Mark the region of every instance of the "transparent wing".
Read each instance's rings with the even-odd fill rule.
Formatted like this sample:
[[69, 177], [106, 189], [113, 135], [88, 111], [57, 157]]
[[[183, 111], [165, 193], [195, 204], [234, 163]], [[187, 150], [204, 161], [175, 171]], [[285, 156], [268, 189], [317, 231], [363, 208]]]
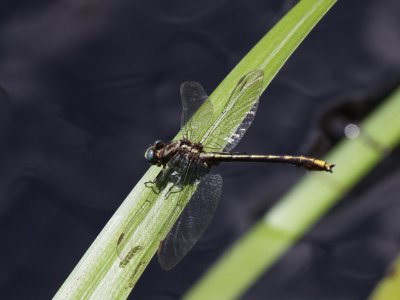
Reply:
[[[194, 142], [197, 142], [201, 139], [198, 135], [199, 131], [198, 129], [202, 127], [203, 122], [205, 123], [209, 122], [209, 119], [212, 115], [213, 109], [212, 104], [208, 101], [204, 102], [208, 97], [202, 86], [197, 82], [185, 82], [181, 84], [180, 90], [182, 105], [182, 109], [181, 126], [183, 129], [185, 137]], [[199, 110], [200, 115], [196, 122], [191, 118], [203, 103], [204, 104], [201, 110]]]
[[262, 85], [264, 76], [262, 70], [255, 70], [242, 77], [234, 89], [225, 107], [220, 115], [203, 137], [200, 142], [204, 145], [206, 150], [215, 148], [226, 143], [226, 146], [220, 150], [227, 151], [231, 151], [241, 139], [253, 121], [258, 105], [259, 98], [262, 91]]
[[165, 239], [160, 245], [158, 253], [159, 261], [162, 267], [167, 270], [172, 269], [190, 250], [204, 232], [209, 224], [217, 208], [222, 188], [222, 177], [218, 174], [206, 174], [200, 182], [196, 191]]
[[203, 87], [197, 82], [183, 82], [180, 87], [180, 92], [182, 104], [182, 111], [181, 126], [182, 128], [203, 103], [208, 97]]

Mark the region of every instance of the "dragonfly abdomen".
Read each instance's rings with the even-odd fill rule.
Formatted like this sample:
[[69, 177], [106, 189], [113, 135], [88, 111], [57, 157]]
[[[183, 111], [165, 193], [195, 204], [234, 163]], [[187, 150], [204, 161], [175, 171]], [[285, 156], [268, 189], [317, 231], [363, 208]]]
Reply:
[[276, 155], [255, 155], [240, 153], [235, 154], [231, 153], [225, 153], [211, 152], [209, 153], [201, 153], [200, 158], [204, 160], [207, 164], [211, 165], [215, 165], [221, 162], [232, 162], [236, 161], [249, 162], [260, 162], [283, 163], [289, 164], [305, 168], [309, 170], [322, 171], [332, 172], [333, 165], [321, 160], [315, 158], [302, 156]]

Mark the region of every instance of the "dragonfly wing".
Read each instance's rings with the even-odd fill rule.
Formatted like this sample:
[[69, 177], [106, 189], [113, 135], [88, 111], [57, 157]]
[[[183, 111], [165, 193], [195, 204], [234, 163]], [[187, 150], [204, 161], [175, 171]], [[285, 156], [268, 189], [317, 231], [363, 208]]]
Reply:
[[165, 239], [160, 245], [158, 252], [159, 261], [162, 267], [167, 270], [172, 269], [190, 250], [204, 232], [209, 224], [217, 208], [222, 188], [222, 177], [218, 174], [206, 174], [200, 182], [196, 191]]
[[[209, 101], [205, 101], [208, 97], [205, 91], [201, 85], [197, 82], [185, 82], [181, 84], [180, 90], [182, 105], [182, 109], [181, 126], [183, 129], [185, 137], [194, 142], [198, 142], [200, 138], [196, 135], [201, 127], [200, 123], [207, 122], [212, 115], [213, 108]], [[204, 103], [202, 110], [199, 110], [200, 115], [197, 122], [191, 118], [203, 103]]]
[[239, 80], [221, 114], [206, 133], [200, 141], [205, 147], [205, 149], [213, 149], [217, 145], [225, 144], [224, 148], [219, 150], [227, 151], [231, 151], [241, 139], [253, 121], [258, 105], [259, 98], [262, 91], [263, 77], [263, 71], [259, 70], [255, 70], [247, 74]]
[[183, 82], [180, 87], [180, 92], [182, 104], [182, 111], [181, 126], [183, 127], [187, 122], [203, 103], [208, 97], [204, 89], [199, 82]]

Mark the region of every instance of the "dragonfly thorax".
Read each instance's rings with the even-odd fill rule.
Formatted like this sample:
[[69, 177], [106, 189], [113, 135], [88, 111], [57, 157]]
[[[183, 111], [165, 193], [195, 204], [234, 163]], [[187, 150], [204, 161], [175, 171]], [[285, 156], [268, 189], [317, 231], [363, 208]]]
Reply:
[[149, 163], [153, 165], [164, 166], [169, 161], [177, 154], [184, 156], [198, 157], [203, 150], [203, 146], [199, 143], [194, 143], [186, 139], [175, 141], [168, 144], [162, 141], [158, 140], [151, 146], [146, 150], [145, 154], [145, 158]]

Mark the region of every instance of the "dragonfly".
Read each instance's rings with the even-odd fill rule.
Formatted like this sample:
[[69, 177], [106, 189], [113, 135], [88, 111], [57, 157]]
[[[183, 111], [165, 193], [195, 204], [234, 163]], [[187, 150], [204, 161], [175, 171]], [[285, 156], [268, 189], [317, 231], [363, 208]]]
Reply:
[[[262, 70], [255, 70], [242, 77], [233, 90], [225, 106], [217, 119], [212, 122], [213, 108], [211, 101], [206, 101], [208, 96], [202, 86], [196, 82], [185, 82], [181, 85], [180, 90], [183, 111], [181, 119], [182, 137], [167, 143], [158, 139], [145, 152], [145, 158], [150, 164], [162, 167], [160, 172], [153, 181], [145, 183], [147, 187], [158, 193], [167, 187], [171, 183], [165, 198], [172, 193], [180, 193], [185, 187], [194, 190], [193, 195], [173, 226], [159, 246], [158, 255], [160, 265], [166, 270], [172, 269], [192, 248], [206, 229], [215, 213], [221, 194], [223, 182], [220, 175], [211, 172], [212, 167], [224, 162], [259, 162], [284, 163], [304, 168], [308, 170], [332, 172], [334, 165], [312, 157], [284, 155], [251, 154], [232, 152], [251, 124], [255, 116], [262, 89], [264, 76]], [[117, 252], [122, 254], [122, 242], [127, 236], [131, 226], [139, 216], [135, 215], [119, 237], [117, 244]], [[140, 246], [132, 246], [131, 255], [140, 250]], [[177, 200], [177, 205], [183, 205], [184, 195]], [[203, 133], [201, 129], [211, 122], [211, 126]], [[125, 265], [129, 260], [120, 256], [123, 260], [120, 264]], [[138, 212], [145, 213], [146, 209], [142, 207]]]

